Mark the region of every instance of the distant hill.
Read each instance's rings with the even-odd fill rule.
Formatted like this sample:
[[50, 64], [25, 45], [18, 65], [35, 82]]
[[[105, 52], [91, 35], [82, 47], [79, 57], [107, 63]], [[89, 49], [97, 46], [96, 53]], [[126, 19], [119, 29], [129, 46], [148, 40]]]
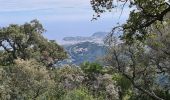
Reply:
[[105, 37], [107, 37], [105, 36], [109, 33], [105, 32], [98, 32], [94, 33], [91, 37], [96, 38], [101, 38], [101, 39]]
[[103, 57], [105, 55], [106, 51], [106, 47], [104, 45], [96, 44], [98, 43], [88, 42], [81, 42], [83, 43], [73, 44], [75, 45], [66, 46], [65, 48], [69, 55], [70, 55], [71, 63], [75, 64], [79, 64], [84, 62], [85, 61], [93, 62], [97, 60], [97, 58]]
[[88, 42], [86, 41], [90, 42], [101, 43], [99, 44], [103, 43], [104, 38], [105, 38], [108, 33], [106, 32], [97, 32], [93, 34], [91, 35], [93, 36], [85, 37], [81, 36], [71, 37], [64, 37], [63, 40], [63, 44], [66, 44], [64, 45], [69, 44], [74, 44], [82, 42]]
[[97, 32], [92, 35], [93, 36], [87, 37], [83, 37], [79, 36], [75, 37], [66, 37], [62, 40], [64, 41], [68, 42], [67, 43], [63, 45], [65, 49], [69, 55], [69, 59], [63, 60], [65, 61], [60, 62], [60, 64], [75, 64], [77, 65], [83, 63], [84, 61], [93, 62], [101, 58], [106, 54], [107, 49], [108, 48], [104, 45], [103, 40], [107, 34], [107, 32]]

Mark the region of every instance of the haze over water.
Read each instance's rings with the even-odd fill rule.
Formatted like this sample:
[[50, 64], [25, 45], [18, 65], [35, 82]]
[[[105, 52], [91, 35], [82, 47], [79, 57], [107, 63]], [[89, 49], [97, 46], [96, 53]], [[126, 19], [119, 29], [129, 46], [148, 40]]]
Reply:
[[91, 20], [93, 16], [94, 12], [91, 7], [90, 2], [90, 0], [0, 0], [0, 27], [6, 26], [11, 23], [22, 24], [26, 22], [28, 22], [34, 19], [38, 19], [43, 25], [47, 31], [44, 35], [49, 39], [57, 40], [58, 41], [62, 40], [63, 37], [72, 36], [89, 36], [94, 33], [96, 32], [103, 31], [107, 32], [110, 31], [113, 26], [118, 22], [125, 22], [128, 16], [129, 11], [125, 9], [120, 19], [119, 17], [121, 13], [116, 13], [121, 11], [120, 10], [114, 11], [110, 13], [106, 13], [102, 15], [99, 19], [95, 21], [91, 21]]

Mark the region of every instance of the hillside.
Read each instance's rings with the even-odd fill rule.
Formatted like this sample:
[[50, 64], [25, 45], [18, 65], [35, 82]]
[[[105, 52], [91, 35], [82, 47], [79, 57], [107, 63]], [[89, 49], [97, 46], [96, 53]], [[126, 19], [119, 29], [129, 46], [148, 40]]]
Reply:
[[78, 37], [66, 37], [62, 40], [64, 41], [68, 42], [67, 43], [63, 45], [69, 56], [69, 57], [70, 58], [63, 61], [59, 63], [61, 64], [67, 64], [69, 63], [78, 65], [86, 61], [91, 62], [97, 61], [97, 60], [101, 58], [106, 54], [107, 48], [107, 47], [102, 44], [104, 44], [103, 41], [105, 37], [108, 34], [105, 32], [97, 32], [88, 37], [76, 36]]

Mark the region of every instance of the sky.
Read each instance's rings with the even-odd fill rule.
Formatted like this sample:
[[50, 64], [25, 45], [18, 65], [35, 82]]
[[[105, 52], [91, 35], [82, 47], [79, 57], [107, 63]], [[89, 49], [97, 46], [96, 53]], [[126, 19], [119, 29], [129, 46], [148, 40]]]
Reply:
[[94, 12], [91, 7], [90, 2], [90, 0], [0, 0], [0, 27], [7, 26], [10, 24], [23, 24], [30, 21], [34, 19], [38, 19], [43, 25], [47, 31], [44, 35], [46, 38], [55, 40], [60, 41], [63, 37], [72, 36], [89, 36], [96, 32], [101, 32], [99, 31], [105, 32], [109, 32], [118, 22], [122, 23], [125, 22], [128, 17], [129, 10], [125, 9], [121, 17], [120, 16], [120, 10], [115, 10], [109, 13], [106, 13], [102, 14], [101, 18], [95, 21], [91, 21], [91, 20], [93, 16]]

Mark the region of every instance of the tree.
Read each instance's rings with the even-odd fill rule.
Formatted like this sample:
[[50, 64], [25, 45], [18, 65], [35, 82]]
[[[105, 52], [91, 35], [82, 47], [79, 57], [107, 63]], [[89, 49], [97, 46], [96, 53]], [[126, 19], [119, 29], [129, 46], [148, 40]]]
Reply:
[[85, 62], [81, 65], [81, 69], [85, 72], [84, 73], [90, 74], [89, 75], [93, 74], [97, 74], [102, 73], [103, 68], [104, 67], [97, 63], [93, 63]]
[[[135, 9], [130, 12], [129, 18], [126, 23], [116, 28], [113, 28], [113, 33], [116, 29], [120, 29], [121, 27], [121, 31], [123, 32], [123, 34], [122, 38], [128, 41], [125, 42], [133, 42], [134, 38], [139, 40], [141, 41], [145, 40], [149, 33], [147, 29], [152, 25], [159, 21], [162, 22], [164, 21], [164, 17], [170, 12], [170, 1], [164, 0], [117, 0], [117, 2], [116, 4], [116, 0], [91, 0], [91, 4], [93, 9], [97, 15], [97, 17], [100, 17], [100, 14], [108, 10], [110, 11], [111, 9], [115, 8], [119, 8], [123, 10], [125, 6], [128, 6]], [[120, 3], [120, 7], [118, 4], [118, 3]]]
[[119, 90], [118, 90], [116, 81], [112, 80], [112, 76], [111, 74], [107, 74], [109, 73], [107, 72], [111, 70], [97, 63], [92, 63], [86, 62], [84, 63], [83, 63], [80, 67], [83, 72], [84, 72], [85, 76], [85, 78], [83, 82], [88, 89], [89, 90], [90, 90], [94, 97], [98, 98], [99, 96], [101, 99], [102, 100], [104, 99], [109, 100], [119, 100], [119, 93], [118, 95]]
[[[54, 86], [55, 86], [54, 80], [51, 79], [48, 71], [45, 66], [43, 66], [39, 63], [34, 60], [25, 61], [21, 59], [14, 60], [15, 64], [7, 66], [1, 66], [0, 69], [1, 69], [0, 72], [0, 98], [4, 100], [8, 100], [15, 99], [19, 100], [28, 99], [38, 100], [39, 98], [44, 98], [48, 96], [51, 96], [51, 98], [54, 98], [52, 94]], [[41, 100], [43, 99], [39, 99]]]
[[79, 89], [75, 89], [71, 91], [70, 91], [65, 95], [63, 96], [62, 100], [96, 100], [98, 99], [94, 98], [93, 97], [88, 91], [86, 88], [77, 88]]
[[[126, 78], [130, 81], [134, 88], [138, 89], [138, 93], [142, 94], [143, 93], [147, 94], [147, 95], [153, 99], [159, 100], [168, 99], [165, 97], [159, 97], [157, 93], [157, 90], [164, 91], [169, 91], [169, 86], [164, 86], [162, 82], [157, 82], [162, 75], [167, 75], [169, 78], [169, 60], [170, 62], [169, 56], [166, 52], [169, 52], [167, 47], [169, 38], [165, 35], [166, 37], [164, 41], [163, 37], [165, 36], [162, 37], [150, 39], [147, 40], [150, 41], [145, 43], [145, 44], [139, 41], [137, 41], [134, 43], [130, 45], [125, 43], [120, 43], [114, 42], [110, 48], [109, 52], [106, 58], [105, 57], [106, 62], [110, 65], [121, 75]], [[166, 49], [168, 50], [164, 53], [164, 49]], [[167, 79], [165, 80], [169, 82], [169, 79]], [[163, 39], [158, 39], [161, 38]], [[163, 46], [164, 48], [161, 47]]]
[[[146, 94], [150, 97], [157, 100], [168, 99], [165, 97], [159, 97], [158, 94], [155, 94], [159, 84], [155, 84], [159, 76], [163, 74], [169, 75], [169, 43], [170, 45], [169, 38], [169, 26], [170, 18], [169, 20], [170, 8], [170, 1], [164, 0], [117, 0], [117, 3], [113, 0], [91, 0], [92, 7], [95, 12], [97, 16], [95, 17], [100, 17], [100, 14], [108, 10], [110, 11], [115, 8], [122, 8], [122, 12], [125, 7], [133, 8], [126, 23], [122, 25], [114, 27], [111, 32], [108, 36], [107, 41], [111, 47], [109, 54], [107, 58], [107, 62], [111, 62], [112, 66], [122, 75], [128, 79], [132, 84], [134, 88], [136, 88], [141, 92]], [[113, 34], [120, 31], [124, 34], [120, 36], [122, 40], [119, 44], [115, 39]], [[120, 6], [116, 3], [122, 4]], [[161, 90], [164, 91], [164, 89]]]
[[[12, 24], [7, 27], [4, 27], [0, 28], [0, 47], [4, 49], [2, 50], [1, 51], [1, 55], [4, 55], [1, 57], [1, 61], [6, 63], [3, 64], [8, 64], [13, 63], [14, 60], [18, 58], [20, 58], [26, 60], [33, 58], [40, 62], [44, 63], [47, 66], [51, 66], [58, 61], [63, 59], [67, 57], [66, 53], [62, 47], [57, 44], [54, 40], [50, 40], [50, 41], [43, 37], [42, 33], [46, 31], [45, 30], [42, 25], [38, 20], [32, 20], [30, 23], [26, 23], [22, 25]], [[4, 61], [5, 60], [7, 61]]]

